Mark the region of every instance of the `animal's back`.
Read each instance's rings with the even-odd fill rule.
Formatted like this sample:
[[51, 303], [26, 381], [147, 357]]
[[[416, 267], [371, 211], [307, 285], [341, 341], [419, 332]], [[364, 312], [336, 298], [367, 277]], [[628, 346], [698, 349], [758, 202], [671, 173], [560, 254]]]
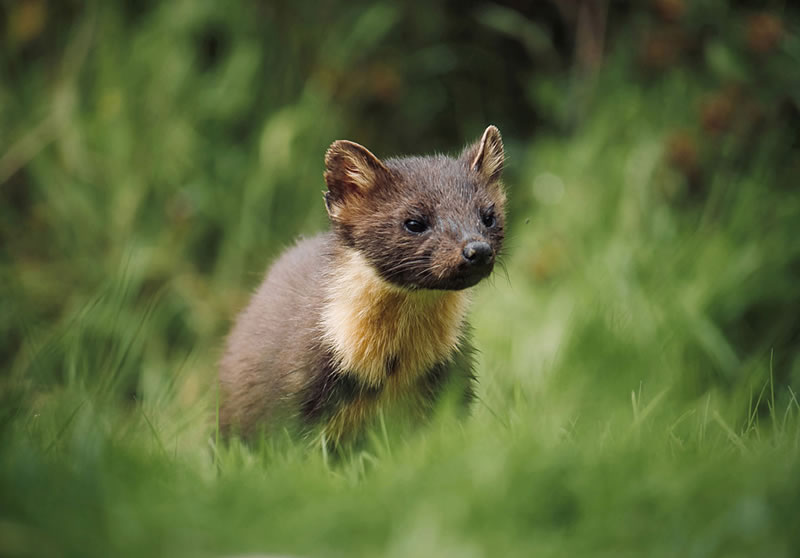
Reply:
[[324, 296], [324, 278], [332, 256], [330, 232], [300, 241], [280, 257], [272, 266], [246, 308], [237, 318], [234, 328], [228, 338], [225, 352], [220, 364], [220, 385], [223, 397], [220, 409], [220, 426], [225, 431], [235, 428], [240, 434], [249, 434], [256, 425], [269, 427], [270, 423], [285, 423], [298, 410], [298, 398], [311, 379], [317, 351], [313, 350], [318, 339], [319, 318]]

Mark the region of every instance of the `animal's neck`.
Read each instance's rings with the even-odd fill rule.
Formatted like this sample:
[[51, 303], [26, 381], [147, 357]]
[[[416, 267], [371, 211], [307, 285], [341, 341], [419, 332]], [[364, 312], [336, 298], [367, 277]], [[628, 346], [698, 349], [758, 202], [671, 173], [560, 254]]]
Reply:
[[466, 291], [411, 290], [395, 286], [380, 278], [371, 266], [356, 251], [348, 250], [338, 256], [339, 260], [329, 284], [326, 302], [322, 315], [323, 336], [335, 355], [340, 370], [357, 375], [363, 382], [373, 386], [379, 386], [389, 379], [402, 383], [411, 382], [434, 365], [447, 359], [455, 349], [459, 341], [469, 300]]

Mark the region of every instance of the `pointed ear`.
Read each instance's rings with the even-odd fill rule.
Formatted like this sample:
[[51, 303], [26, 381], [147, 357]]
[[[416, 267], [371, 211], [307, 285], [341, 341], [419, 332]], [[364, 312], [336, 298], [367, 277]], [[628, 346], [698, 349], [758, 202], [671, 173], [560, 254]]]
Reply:
[[326, 169], [324, 176], [328, 189], [325, 195], [326, 205], [330, 214], [333, 206], [345, 204], [355, 198], [362, 198], [368, 195], [371, 190], [390, 179], [390, 172], [379, 159], [364, 147], [356, 143], [344, 140], [339, 140], [332, 143], [325, 155], [325, 165]]
[[490, 125], [486, 129], [478, 142], [466, 148], [461, 157], [468, 163], [470, 170], [478, 173], [490, 182], [498, 180], [502, 174], [504, 162], [504, 149], [501, 135], [497, 127]]

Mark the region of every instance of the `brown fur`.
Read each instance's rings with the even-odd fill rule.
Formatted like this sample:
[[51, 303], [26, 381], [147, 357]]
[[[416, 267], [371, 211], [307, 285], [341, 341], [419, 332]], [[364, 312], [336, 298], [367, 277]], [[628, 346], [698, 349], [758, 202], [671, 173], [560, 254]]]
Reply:
[[[305, 428], [319, 423], [331, 440], [342, 440], [356, 435], [378, 410], [406, 402], [419, 412], [432, 406], [442, 384], [461, 377], [468, 393], [472, 373], [453, 364], [466, 362], [465, 318], [469, 288], [490, 272], [503, 240], [505, 194], [499, 180], [503, 162], [502, 140], [497, 129], [490, 125], [479, 140], [456, 158], [441, 156], [380, 160], [360, 145], [344, 141], [333, 142], [325, 157], [326, 203], [333, 231], [301, 242], [284, 254], [274, 265], [233, 328], [219, 369], [223, 397], [219, 421], [224, 431], [250, 436], [259, 429], [294, 424]], [[465, 245], [484, 245], [484, 258], [479, 262], [465, 259]]]

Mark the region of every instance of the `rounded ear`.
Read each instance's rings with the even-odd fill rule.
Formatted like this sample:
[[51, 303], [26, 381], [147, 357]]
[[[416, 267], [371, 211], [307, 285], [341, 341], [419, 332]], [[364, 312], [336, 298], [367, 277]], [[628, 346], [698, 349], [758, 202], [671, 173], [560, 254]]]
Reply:
[[331, 144], [325, 155], [325, 165], [326, 169], [324, 176], [328, 191], [325, 196], [327, 206], [330, 211], [332, 205], [345, 203], [354, 196], [363, 197], [368, 195], [370, 191], [389, 180], [390, 172], [381, 161], [366, 148], [356, 143], [344, 140], [337, 140]]
[[466, 161], [469, 166], [470, 170], [478, 173], [489, 181], [495, 181], [499, 179], [503, 171], [504, 159], [504, 149], [501, 135], [499, 129], [493, 125], [489, 125], [478, 142], [466, 148], [461, 157]]

